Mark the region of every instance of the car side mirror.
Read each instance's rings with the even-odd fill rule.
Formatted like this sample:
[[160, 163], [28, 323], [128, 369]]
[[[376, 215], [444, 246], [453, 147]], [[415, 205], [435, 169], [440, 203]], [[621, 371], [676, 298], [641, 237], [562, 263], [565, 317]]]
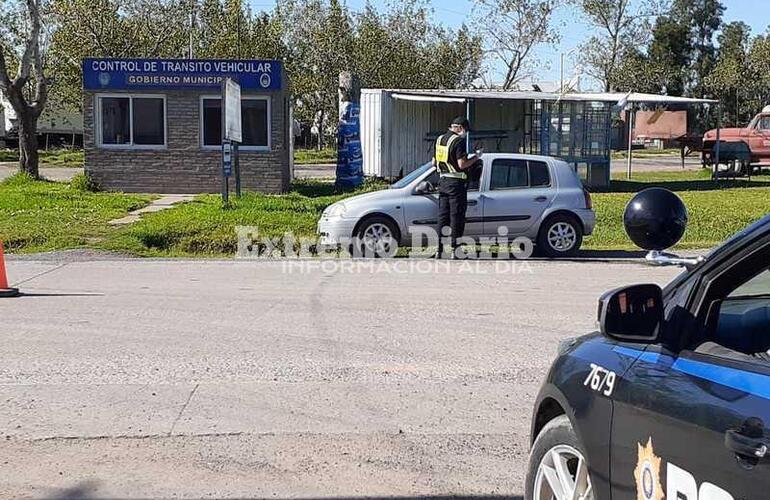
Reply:
[[600, 330], [603, 335], [616, 340], [646, 343], [654, 343], [658, 340], [663, 319], [663, 301], [661, 288], [654, 284], [642, 284], [613, 290], [605, 293], [599, 300], [599, 318]]
[[433, 187], [429, 182], [425, 181], [420, 181], [415, 188], [414, 193], [418, 195], [423, 195], [430, 194], [434, 191]]

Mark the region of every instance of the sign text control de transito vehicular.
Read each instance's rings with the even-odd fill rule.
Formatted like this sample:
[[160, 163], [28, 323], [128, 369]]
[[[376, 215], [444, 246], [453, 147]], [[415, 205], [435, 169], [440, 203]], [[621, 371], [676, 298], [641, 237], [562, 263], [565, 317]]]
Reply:
[[[595, 223], [590, 196], [571, 167], [563, 161], [548, 157], [517, 154], [485, 154], [483, 158], [483, 166], [469, 180], [467, 218], [464, 235], [473, 239], [499, 237], [501, 231], [511, 238], [522, 236], [530, 238], [541, 252], [553, 257], [574, 255], [581, 246], [583, 237], [592, 233]], [[369, 255], [393, 255], [395, 245], [409, 246], [415, 233], [427, 227], [436, 228], [438, 221], [438, 174], [429, 162], [392, 185], [390, 189], [351, 197], [328, 207], [321, 216], [318, 227], [322, 245], [344, 244], [357, 237]]]
[[532, 430], [532, 447], [526, 486], [526, 499], [699, 500], [764, 500], [770, 497], [770, 234], [769, 216], [729, 239], [703, 259], [685, 261], [689, 269], [663, 289], [655, 285], [638, 285], [608, 292], [599, 301], [600, 332], [564, 342], [536, 401]]

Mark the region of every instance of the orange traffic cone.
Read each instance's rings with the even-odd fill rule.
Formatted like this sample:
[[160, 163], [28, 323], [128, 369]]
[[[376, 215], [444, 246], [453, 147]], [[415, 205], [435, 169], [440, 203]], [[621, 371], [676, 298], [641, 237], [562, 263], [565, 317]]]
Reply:
[[14, 297], [19, 295], [19, 290], [15, 288], [10, 288], [8, 284], [4, 258], [3, 245], [2, 241], [0, 241], [0, 297]]

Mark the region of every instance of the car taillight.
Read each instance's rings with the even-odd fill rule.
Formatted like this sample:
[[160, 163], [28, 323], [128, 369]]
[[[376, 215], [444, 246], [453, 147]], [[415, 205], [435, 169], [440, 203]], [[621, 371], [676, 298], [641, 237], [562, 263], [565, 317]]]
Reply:
[[592, 201], [590, 193], [585, 189], [583, 189], [585, 204], [586, 209], [592, 209]]

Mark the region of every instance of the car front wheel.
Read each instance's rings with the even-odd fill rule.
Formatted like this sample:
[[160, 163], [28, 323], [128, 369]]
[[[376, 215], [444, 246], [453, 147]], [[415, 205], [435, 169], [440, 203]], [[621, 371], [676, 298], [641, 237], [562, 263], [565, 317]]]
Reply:
[[382, 258], [395, 256], [398, 250], [398, 241], [397, 230], [392, 222], [388, 218], [376, 216], [365, 220], [360, 226], [357, 232], [357, 242], [358, 256]]
[[582, 226], [575, 218], [568, 215], [559, 214], [547, 219], [541, 228], [538, 237], [538, 247], [545, 256], [553, 258], [566, 257], [571, 257], [576, 255], [582, 244], [583, 235]]
[[587, 462], [585, 458], [585, 452], [574, 431], [568, 417], [562, 415], [549, 422], [537, 437], [530, 454], [528, 474], [526, 480], [526, 500], [593, 500], [594, 496]]

